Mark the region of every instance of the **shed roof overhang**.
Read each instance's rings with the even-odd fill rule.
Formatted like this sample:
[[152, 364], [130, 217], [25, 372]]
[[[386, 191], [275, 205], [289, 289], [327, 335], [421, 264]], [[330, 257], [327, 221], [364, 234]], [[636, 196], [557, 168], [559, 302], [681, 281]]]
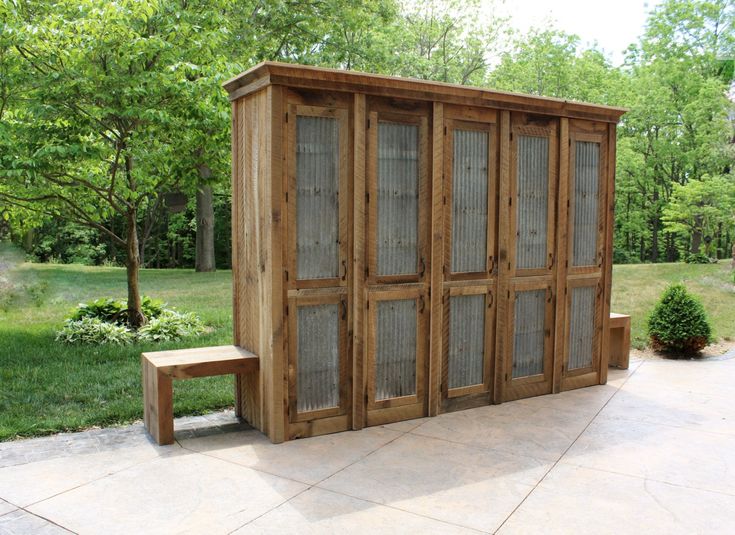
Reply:
[[616, 123], [628, 109], [580, 102], [555, 98], [535, 96], [446, 83], [317, 67], [276, 62], [262, 62], [224, 83], [223, 87], [228, 91], [230, 100], [234, 100], [271, 85], [280, 85], [293, 88], [362, 93], [369, 95], [478, 106], [580, 119], [584, 119]]

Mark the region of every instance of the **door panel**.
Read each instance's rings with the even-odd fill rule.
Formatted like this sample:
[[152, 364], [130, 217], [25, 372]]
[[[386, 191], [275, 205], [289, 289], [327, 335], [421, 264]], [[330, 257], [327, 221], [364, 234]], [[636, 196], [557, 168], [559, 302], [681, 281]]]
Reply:
[[435, 193], [434, 205], [443, 205], [443, 282], [442, 305], [434, 310], [443, 314], [437, 323], [441, 328], [441, 374], [439, 388], [440, 411], [451, 411], [490, 404], [492, 378], [495, 365], [494, 360], [495, 301], [497, 265], [496, 258], [497, 171], [498, 167], [497, 115], [495, 111], [463, 106], [444, 106], [444, 124], [442, 190]]
[[553, 302], [552, 287], [550, 281], [537, 280], [520, 282], [513, 284], [510, 293], [509, 310], [511, 314], [507, 333], [509, 344], [506, 360], [505, 388], [504, 401], [548, 393], [552, 391], [553, 356]]
[[298, 105], [289, 106], [294, 119], [289, 124], [289, 145], [290, 149], [288, 210], [289, 236], [288, 272], [294, 275], [290, 287], [297, 288], [341, 286], [346, 285], [348, 229], [346, 223], [348, 204], [347, 185], [348, 175], [348, 115], [345, 109]]
[[510, 231], [511, 243], [510, 268], [511, 276], [553, 275], [555, 239], [555, 219], [557, 164], [558, 156], [557, 125], [555, 120], [547, 119], [538, 119], [539, 125], [531, 124], [529, 119], [523, 115], [515, 117], [511, 140], [511, 162]]
[[562, 390], [598, 384], [601, 352], [602, 317], [602, 285], [600, 276], [584, 276], [569, 279], [568, 284], [566, 302], [566, 322], [565, 329], [566, 341], [563, 361]]
[[368, 284], [386, 284], [406, 282], [423, 282], [427, 270], [428, 210], [429, 193], [428, 174], [428, 119], [426, 115], [373, 111], [369, 114], [368, 143], [368, 189], [367, 193], [368, 207], [367, 235], [368, 261]]
[[347, 337], [347, 299], [345, 294], [330, 293], [303, 297], [294, 297], [289, 300], [289, 410], [291, 423], [348, 414], [350, 395]]
[[493, 363], [495, 302], [494, 291], [484, 286], [464, 286], [447, 288], [444, 299], [444, 349], [442, 353], [442, 375], [443, 409], [450, 410], [488, 403]]
[[419, 416], [424, 413], [426, 404], [427, 329], [428, 311], [424, 294], [420, 289], [399, 289], [393, 290], [369, 292], [368, 303], [368, 425], [401, 419], [415, 414]]
[[572, 131], [570, 135], [569, 219], [569, 274], [600, 273], [603, 264], [605, 188], [603, 186], [606, 182], [606, 145], [604, 135], [584, 132]]
[[377, 276], [406, 275], [417, 274], [419, 266], [419, 218], [419, 125], [380, 121], [378, 125], [377, 228]]
[[455, 129], [453, 133], [452, 178], [451, 272], [485, 272], [487, 260], [488, 203], [489, 133], [484, 131]]

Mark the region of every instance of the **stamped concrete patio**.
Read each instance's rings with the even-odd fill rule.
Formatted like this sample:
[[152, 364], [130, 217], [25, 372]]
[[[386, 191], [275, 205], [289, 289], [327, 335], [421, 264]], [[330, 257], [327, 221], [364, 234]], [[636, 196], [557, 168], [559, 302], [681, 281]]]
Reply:
[[732, 533], [735, 525], [735, 359], [725, 357], [700, 362], [651, 360], [634, 362], [628, 371], [611, 371], [608, 385], [362, 430], [272, 445], [261, 434], [237, 422], [231, 413], [177, 420], [177, 444], [159, 448], [148, 439], [140, 425], [0, 444], [0, 533], [321, 533], [645, 533]]

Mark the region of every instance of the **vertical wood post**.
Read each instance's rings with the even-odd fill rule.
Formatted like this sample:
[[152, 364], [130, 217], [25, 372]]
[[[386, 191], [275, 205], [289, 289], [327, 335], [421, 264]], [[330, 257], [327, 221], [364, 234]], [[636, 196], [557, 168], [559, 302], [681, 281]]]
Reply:
[[511, 238], [508, 234], [510, 227], [510, 208], [509, 204], [510, 186], [510, 127], [510, 111], [500, 111], [500, 119], [498, 132], [500, 143], [499, 167], [498, 238], [498, 284], [496, 318], [495, 371], [495, 382], [493, 390], [493, 403], [501, 403], [504, 396], [506, 366], [507, 338], [509, 336], [507, 327], [509, 314], [508, 305], [509, 301], [508, 294], [510, 270], [510, 242]]
[[559, 164], [559, 185], [557, 195], [557, 214], [556, 227], [557, 231], [556, 272], [556, 286], [555, 299], [556, 303], [553, 369], [552, 392], [556, 393], [560, 391], [563, 373], [566, 339], [566, 307], [568, 244], [568, 219], [569, 177], [569, 120], [565, 118], [560, 118], [560, 127], [559, 144], [560, 149]]
[[444, 254], [443, 231], [444, 227], [443, 216], [444, 126], [444, 108], [442, 103], [436, 101], [433, 105], [432, 165], [431, 212], [431, 237], [430, 244], [431, 252], [430, 295], [431, 313], [429, 355], [429, 401], [428, 414], [435, 417], [440, 411], [442, 395], [441, 390], [441, 374], [444, 355], [442, 354], [443, 314], [442, 304], [443, 288]]
[[353, 351], [353, 379], [352, 428], [356, 430], [364, 428], [366, 421], [365, 406], [367, 402], [365, 339], [366, 322], [365, 317], [365, 220], [366, 216], [365, 197], [366, 193], [365, 186], [366, 156], [365, 148], [366, 138], [366, 99], [364, 94], [354, 94], [354, 118], [353, 221], [353, 257], [352, 268], [353, 282], [352, 303], [353, 325], [352, 347]]

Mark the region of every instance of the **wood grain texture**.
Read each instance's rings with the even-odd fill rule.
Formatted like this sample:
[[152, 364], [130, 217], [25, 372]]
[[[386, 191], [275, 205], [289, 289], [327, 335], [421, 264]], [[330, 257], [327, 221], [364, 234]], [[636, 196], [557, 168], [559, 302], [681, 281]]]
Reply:
[[429, 348], [429, 389], [428, 412], [430, 416], [438, 415], [440, 407], [442, 367], [444, 351], [442, 338], [444, 330], [442, 320], [443, 298], [441, 290], [443, 279], [443, 274], [446, 267], [444, 260], [444, 192], [443, 180], [444, 176], [444, 106], [440, 103], [435, 103], [433, 109], [433, 135], [432, 184], [431, 219], [431, 287], [436, 289], [431, 295], [430, 343]]
[[352, 244], [353, 258], [352, 265], [353, 283], [352, 300], [353, 328], [352, 332], [353, 382], [353, 405], [352, 426], [355, 430], [363, 428], [366, 424], [366, 414], [365, 407], [367, 396], [365, 345], [366, 333], [365, 309], [366, 275], [366, 241], [365, 237], [366, 203], [366, 132], [367, 124], [365, 94], [355, 94], [354, 99], [354, 112], [353, 198], [353, 219]]
[[564, 117], [560, 121], [560, 132], [559, 145], [560, 149], [559, 162], [558, 214], [556, 225], [558, 230], [556, 257], [560, 260], [556, 272], [556, 287], [557, 291], [555, 306], [556, 317], [555, 326], [554, 354], [552, 388], [552, 393], [560, 392], [565, 363], [566, 302], [567, 288], [566, 282], [567, 270], [569, 265], [567, 247], [568, 230], [569, 188], [570, 153], [569, 121]]
[[607, 383], [607, 378], [610, 346], [609, 341], [610, 331], [609, 327], [612, 279], [613, 241], [614, 233], [614, 209], [616, 146], [616, 125], [611, 123], [608, 127], [607, 148], [608, 153], [607, 162], [607, 180], [605, 237], [605, 247], [603, 259], [603, 269], [602, 273], [603, 281], [602, 328], [602, 347], [600, 365], [600, 373], [599, 384]]
[[495, 363], [493, 396], [493, 403], [501, 403], [504, 398], [506, 367], [506, 354], [508, 350], [508, 310], [510, 294], [509, 287], [511, 268], [511, 240], [510, 231], [511, 219], [510, 163], [511, 149], [510, 138], [511, 128], [509, 111], [501, 111], [499, 130], [499, 164], [498, 228], [498, 286], [496, 303], [496, 327], [494, 364]]
[[255, 91], [270, 83], [293, 87], [361, 93], [387, 97], [395, 96], [426, 101], [441, 101], [447, 103], [554, 115], [611, 122], [617, 122], [626, 109], [582, 103], [547, 97], [538, 97], [453, 84], [403, 78], [308, 66], [304, 66], [275, 62], [264, 62], [222, 84], [233, 100]]

